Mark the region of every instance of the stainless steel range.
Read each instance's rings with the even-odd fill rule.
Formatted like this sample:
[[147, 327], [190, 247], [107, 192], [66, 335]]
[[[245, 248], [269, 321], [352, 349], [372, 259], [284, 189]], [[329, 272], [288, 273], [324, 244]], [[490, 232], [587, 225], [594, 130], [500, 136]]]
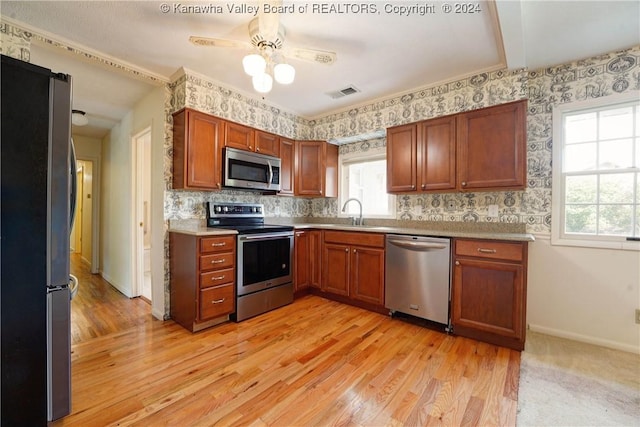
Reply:
[[214, 203], [208, 202], [206, 206], [207, 214], [207, 226], [211, 227], [237, 230], [236, 295], [236, 313], [230, 317], [238, 322], [293, 302], [293, 253], [294, 235], [292, 226], [264, 224], [264, 208], [262, 204]]

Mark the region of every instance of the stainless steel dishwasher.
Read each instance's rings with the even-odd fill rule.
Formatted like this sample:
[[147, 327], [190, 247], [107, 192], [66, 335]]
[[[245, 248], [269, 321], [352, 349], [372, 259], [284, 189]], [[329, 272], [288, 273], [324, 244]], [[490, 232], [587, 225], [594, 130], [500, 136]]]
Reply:
[[386, 235], [385, 292], [385, 307], [389, 309], [391, 316], [396, 312], [405, 313], [449, 326], [450, 276], [450, 239], [418, 236], [398, 235]]

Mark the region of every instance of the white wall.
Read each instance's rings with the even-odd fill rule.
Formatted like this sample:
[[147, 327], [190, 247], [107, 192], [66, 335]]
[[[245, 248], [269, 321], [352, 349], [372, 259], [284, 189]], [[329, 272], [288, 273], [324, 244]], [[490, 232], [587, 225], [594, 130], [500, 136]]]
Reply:
[[527, 323], [531, 330], [640, 354], [640, 325], [635, 323], [634, 310], [640, 307], [640, 252], [558, 246], [551, 245], [549, 236], [536, 236], [537, 241], [529, 244]]
[[127, 297], [133, 297], [132, 288], [131, 267], [132, 263], [131, 244], [131, 212], [133, 212], [131, 204], [131, 156], [130, 141], [132, 133], [133, 111], [128, 113], [120, 123], [113, 127], [110, 133], [102, 140], [102, 175], [101, 190], [102, 194], [101, 207], [100, 240], [101, 266], [102, 276]]
[[165, 101], [169, 96], [168, 90], [164, 87], [158, 87], [135, 105], [133, 119], [133, 136], [146, 128], [151, 126], [151, 203], [150, 207], [151, 237], [151, 269], [152, 291], [152, 314], [159, 319], [163, 319], [165, 311], [164, 266], [164, 236], [165, 232], [164, 213], [164, 192], [165, 188], [164, 177]]

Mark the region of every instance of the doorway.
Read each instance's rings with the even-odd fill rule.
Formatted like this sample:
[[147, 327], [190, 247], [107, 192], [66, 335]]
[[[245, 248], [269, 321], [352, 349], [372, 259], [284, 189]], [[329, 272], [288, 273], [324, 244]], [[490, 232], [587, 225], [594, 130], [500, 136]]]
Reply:
[[135, 217], [134, 225], [135, 229], [134, 238], [134, 282], [133, 287], [134, 295], [139, 295], [151, 303], [152, 299], [151, 283], [151, 263], [152, 235], [150, 210], [151, 202], [151, 128], [149, 127], [132, 137], [134, 165], [133, 175], [134, 179], [132, 192], [134, 201]]
[[77, 160], [77, 167], [76, 171], [77, 181], [76, 204], [76, 212], [70, 238], [72, 252], [76, 253], [83, 263], [87, 264], [92, 271], [94, 270], [93, 259], [93, 174], [94, 167], [93, 161], [85, 160]]

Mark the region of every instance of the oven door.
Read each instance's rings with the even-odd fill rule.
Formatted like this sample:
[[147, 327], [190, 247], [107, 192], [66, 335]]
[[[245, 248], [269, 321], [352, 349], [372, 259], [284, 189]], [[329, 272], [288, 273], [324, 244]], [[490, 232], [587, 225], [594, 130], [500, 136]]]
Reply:
[[273, 233], [238, 235], [237, 295], [242, 296], [265, 289], [292, 282], [293, 272], [292, 264], [293, 260], [293, 232], [279, 232]]

